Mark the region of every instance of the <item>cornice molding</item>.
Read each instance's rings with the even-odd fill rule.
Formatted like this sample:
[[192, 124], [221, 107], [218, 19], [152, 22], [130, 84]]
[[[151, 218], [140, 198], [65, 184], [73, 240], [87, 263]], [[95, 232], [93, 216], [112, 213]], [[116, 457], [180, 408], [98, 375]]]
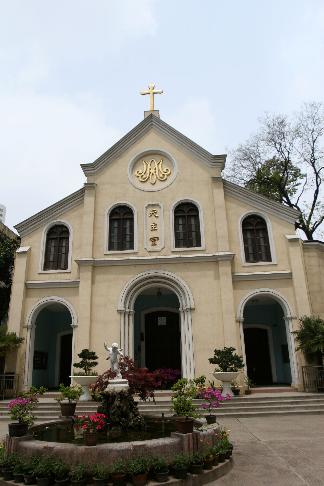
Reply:
[[94, 175], [111, 161], [116, 159], [119, 155], [127, 149], [151, 129], [155, 129], [186, 149], [193, 153], [206, 163], [210, 167], [216, 167], [223, 171], [225, 164], [226, 158], [226, 154], [214, 155], [209, 152], [156, 116], [152, 114], [150, 114], [96, 160], [91, 163], [81, 164], [81, 168], [86, 176]]
[[257, 281], [264, 280], [269, 280], [288, 279], [292, 279], [292, 272], [290, 271], [274, 271], [272, 272], [246, 272], [234, 273], [233, 276], [233, 280], [236, 281], [250, 281], [255, 280], [253, 281], [259, 280]]
[[28, 253], [30, 251], [31, 247], [30, 246], [26, 246], [24, 247], [19, 247], [16, 251], [17, 255], [18, 254]]
[[223, 180], [225, 196], [226, 195], [230, 196], [245, 202], [254, 207], [272, 214], [277, 217], [292, 224], [298, 219], [300, 213], [296, 210], [285, 206], [253, 192], [247, 189], [225, 180]]
[[25, 286], [26, 284], [26, 288], [34, 289], [43, 288], [75, 288], [79, 287], [80, 281], [78, 280], [46, 280], [42, 281], [38, 280], [40, 281], [26, 281]]
[[226, 252], [220, 252], [212, 254], [180, 255], [141, 257], [134, 257], [112, 258], [99, 259], [83, 258], [75, 260], [79, 266], [118, 266], [141, 265], [147, 265], [169, 263], [186, 263], [209, 262], [225, 260], [231, 261], [234, 257], [234, 253]]
[[303, 245], [303, 249], [306, 250], [313, 250], [315, 249], [319, 251], [324, 252], [324, 242], [316, 241], [309, 241], [305, 242], [304, 240]]
[[77, 191], [64, 198], [27, 219], [16, 225], [14, 227], [18, 232], [21, 237], [23, 237], [29, 234], [37, 228], [44, 224], [52, 219], [57, 217], [68, 210], [82, 203], [83, 202], [84, 194], [84, 188], [82, 188]]

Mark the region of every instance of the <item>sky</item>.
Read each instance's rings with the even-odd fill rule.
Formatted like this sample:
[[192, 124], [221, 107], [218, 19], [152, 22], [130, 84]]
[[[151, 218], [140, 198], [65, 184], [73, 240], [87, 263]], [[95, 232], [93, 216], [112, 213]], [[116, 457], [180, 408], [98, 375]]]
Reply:
[[258, 129], [260, 117], [266, 112], [293, 113], [306, 101], [324, 101], [324, 2], [320, 0], [272, 0], [268, 2], [257, 0], [105, 0], [57, 0], [53, 2], [41, 0], [0, 0], [0, 202], [7, 207], [6, 224], [11, 227], [81, 187], [85, 181], [80, 165], [94, 160], [143, 119], [143, 111], [148, 109], [148, 99], [138, 94], [152, 81], [165, 93], [156, 97], [156, 108], [160, 110], [161, 118], [211, 152], [217, 154], [230, 152]]

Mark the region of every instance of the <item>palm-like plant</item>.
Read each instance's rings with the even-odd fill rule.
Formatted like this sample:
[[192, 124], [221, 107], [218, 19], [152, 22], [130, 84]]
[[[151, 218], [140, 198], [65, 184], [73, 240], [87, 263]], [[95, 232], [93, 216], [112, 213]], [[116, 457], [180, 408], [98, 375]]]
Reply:
[[319, 356], [323, 363], [324, 353], [324, 320], [317, 316], [303, 316], [300, 320], [301, 325], [299, 330], [292, 332], [295, 336], [298, 345], [297, 350], [304, 351], [305, 355], [312, 356]]

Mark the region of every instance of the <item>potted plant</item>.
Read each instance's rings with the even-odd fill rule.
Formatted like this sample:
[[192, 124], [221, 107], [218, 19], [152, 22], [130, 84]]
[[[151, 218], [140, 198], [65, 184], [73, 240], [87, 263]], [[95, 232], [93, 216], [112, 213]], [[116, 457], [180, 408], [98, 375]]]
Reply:
[[11, 419], [18, 422], [9, 423], [8, 427], [9, 431], [9, 436], [14, 437], [20, 437], [26, 435], [29, 426], [33, 424], [34, 420], [34, 416], [33, 412], [32, 412], [36, 405], [36, 402], [30, 398], [19, 397], [15, 399], [10, 401], [8, 405], [9, 410]]
[[193, 402], [193, 398], [195, 397], [196, 393], [196, 388], [195, 384], [191, 381], [186, 379], [180, 379], [173, 385], [172, 390], [175, 393], [172, 397], [172, 409], [175, 414], [175, 418], [176, 428], [178, 432], [183, 433], [189, 433], [193, 432], [193, 428], [194, 418], [198, 417], [199, 415]]
[[67, 464], [66, 464], [62, 461], [59, 460], [54, 463], [53, 468], [55, 483], [57, 486], [61, 486], [67, 484], [69, 481], [69, 468]]
[[24, 461], [19, 457], [16, 462], [13, 469], [13, 477], [15, 482], [18, 483], [23, 483], [24, 481]]
[[225, 347], [222, 349], [215, 349], [213, 358], [209, 358], [209, 363], [217, 365], [213, 374], [215, 378], [222, 382], [223, 391], [224, 395], [228, 395], [233, 396], [231, 388], [231, 382], [237, 378], [240, 369], [244, 368], [244, 363], [242, 357], [235, 353], [235, 348], [231, 347]]
[[114, 463], [111, 468], [111, 479], [114, 485], [122, 486], [126, 482], [126, 478], [127, 464], [124, 460], [121, 459]]
[[99, 413], [89, 415], [77, 416], [74, 419], [74, 428], [81, 430], [83, 433], [84, 441], [86, 446], [95, 446], [97, 443], [97, 432], [104, 429], [107, 423], [106, 421], [107, 417], [105, 414]]
[[240, 394], [240, 388], [235, 380], [233, 382], [232, 380], [231, 386], [231, 390], [234, 396], [239, 396]]
[[13, 471], [18, 459], [16, 455], [17, 454], [6, 454], [5, 452], [4, 458], [2, 461], [2, 472], [3, 478], [5, 481], [9, 481], [13, 479]]
[[203, 456], [203, 468], [206, 469], [212, 469], [212, 468], [214, 464], [214, 457], [212, 447], [211, 447], [204, 451]]
[[246, 375], [245, 374], [244, 381], [246, 387], [245, 390], [245, 395], [247, 395], [251, 394], [251, 389], [254, 385], [253, 381]]
[[177, 479], [185, 479], [187, 476], [190, 462], [189, 461], [189, 457], [186, 455], [181, 453], [175, 456], [171, 466], [172, 468], [172, 472], [173, 476]]
[[201, 393], [200, 397], [206, 402], [201, 405], [203, 409], [208, 411], [208, 413], [205, 417], [208, 424], [216, 423], [216, 415], [211, 412], [220, 406], [221, 402], [230, 398], [228, 395], [227, 397], [223, 396], [221, 391], [213, 387], [209, 387], [204, 389]]
[[154, 477], [157, 482], [166, 482], [168, 481], [169, 473], [169, 469], [166, 461], [161, 457], [155, 457], [152, 461], [151, 467]]
[[49, 486], [51, 483], [53, 478], [54, 472], [54, 464], [52, 459], [48, 457], [40, 457], [37, 464], [36, 465], [34, 471], [36, 477], [37, 485], [40, 486]]
[[147, 483], [147, 479], [148, 473], [150, 469], [150, 462], [147, 457], [140, 456], [131, 460], [127, 464], [127, 473], [131, 476], [133, 484], [136, 486], [143, 486]]
[[102, 464], [96, 464], [93, 469], [93, 482], [94, 482], [96, 486], [103, 486], [107, 484], [108, 482], [109, 477], [110, 473], [109, 467], [106, 466]]
[[82, 386], [83, 394], [81, 400], [84, 401], [91, 400], [89, 389], [89, 385], [90, 385], [96, 382], [97, 373], [91, 370], [99, 363], [96, 361], [98, 357], [95, 352], [91, 351], [88, 349], [83, 349], [78, 355], [81, 361], [73, 364], [74, 367], [83, 370], [83, 372], [74, 372], [74, 375], [70, 377], [74, 380], [74, 382]]
[[201, 453], [195, 452], [197, 453], [192, 454], [189, 459], [190, 463], [189, 469], [192, 474], [201, 474], [203, 470], [204, 460], [203, 456]]
[[61, 394], [59, 398], [56, 398], [56, 400], [60, 405], [61, 411], [61, 415], [65, 417], [72, 417], [75, 413], [77, 402], [80, 398], [83, 392], [82, 386], [77, 384], [75, 385], [66, 386], [63, 384], [59, 384], [59, 391]]
[[87, 472], [86, 465], [82, 464], [78, 464], [71, 467], [70, 472], [70, 476], [69, 474], [71, 484], [75, 486], [82, 486], [86, 484], [87, 476]]
[[24, 481], [25, 485], [28, 485], [35, 484], [36, 480], [35, 473], [34, 471], [40, 457], [34, 456], [31, 458], [26, 460], [24, 466]]

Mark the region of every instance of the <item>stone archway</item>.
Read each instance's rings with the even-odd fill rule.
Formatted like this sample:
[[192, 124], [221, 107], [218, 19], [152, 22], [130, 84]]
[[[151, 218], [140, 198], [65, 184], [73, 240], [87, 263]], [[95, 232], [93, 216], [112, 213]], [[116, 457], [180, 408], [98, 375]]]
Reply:
[[291, 385], [296, 386], [299, 384], [299, 379], [297, 363], [295, 351], [295, 345], [294, 338], [292, 333], [293, 329], [293, 325], [292, 321], [296, 318], [292, 315], [291, 308], [286, 299], [278, 292], [272, 289], [264, 288], [256, 289], [248, 293], [241, 301], [239, 305], [237, 317], [240, 327], [240, 331], [242, 351], [245, 364], [245, 373], [247, 373], [245, 344], [243, 327], [244, 321], [244, 311], [247, 304], [254, 298], [260, 297], [260, 296], [272, 299], [279, 304], [282, 310], [288, 347], [289, 360], [291, 375]]
[[194, 356], [192, 326], [192, 311], [194, 308], [194, 300], [189, 286], [178, 276], [170, 272], [164, 271], [152, 270], [138, 274], [126, 284], [121, 293], [118, 303], [118, 311], [120, 314], [120, 341], [126, 355], [133, 357], [134, 351], [134, 307], [136, 299], [141, 292], [151, 287], [155, 287], [166, 288], [175, 293], [179, 301], [180, 326], [181, 334], [181, 354], [182, 376], [188, 378], [194, 378]]
[[[38, 301], [33, 307], [28, 316], [26, 326], [27, 330], [24, 378], [24, 382], [23, 384], [24, 388], [28, 388], [32, 385], [33, 371], [33, 364], [35, 345], [35, 338], [36, 322], [38, 317], [42, 311], [54, 305], [58, 305], [65, 309], [69, 313], [70, 319], [70, 326], [72, 329], [72, 359], [73, 361], [75, 336], [75, 329], [77, 326], [77, 317], [73, 307], [68, 301], [60, 297], [54, 296], [50, 296]], [[59, 376], [57, 369], [54, 373]], [[65, 335], [63, 331], [62, 335]]]

